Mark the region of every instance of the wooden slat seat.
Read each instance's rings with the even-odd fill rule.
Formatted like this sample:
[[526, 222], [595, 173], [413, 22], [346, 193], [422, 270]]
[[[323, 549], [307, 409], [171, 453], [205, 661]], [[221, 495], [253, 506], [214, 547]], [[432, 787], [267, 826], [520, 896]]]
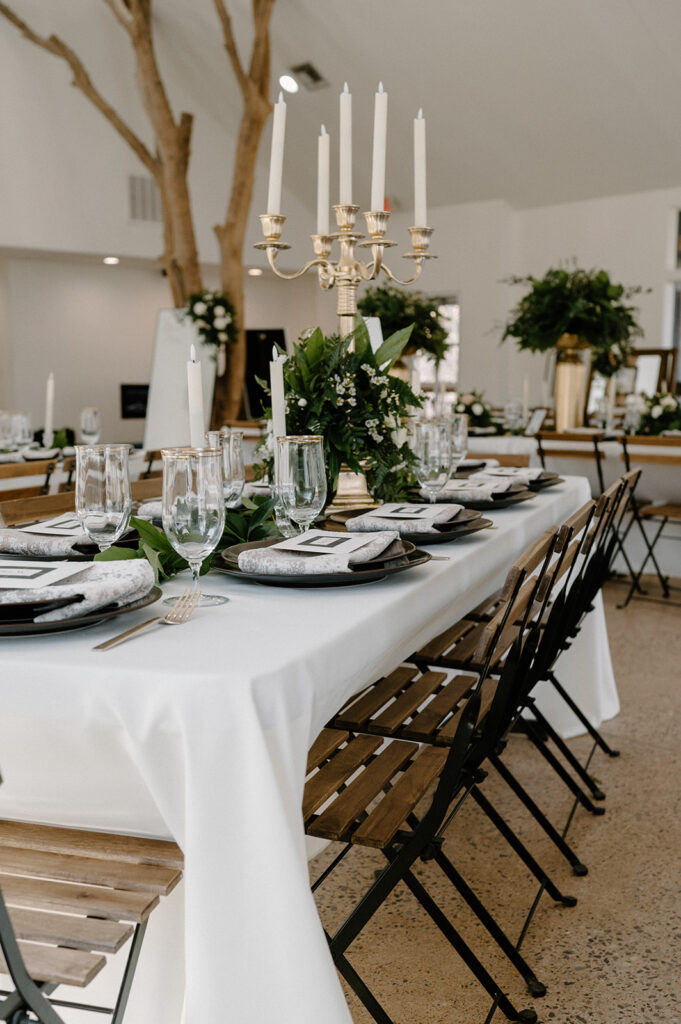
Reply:
[[681, 505], [667, 503], [657, 505], [653, 504], [645, 505], [638, 509], [640, 517], [661, 517], [669, 519], [677, 519], [681, 520]]
[[176, 843], [123, 835], [13, 821], [0, 821], [0, 887], [28, 973], [37, 982], [86, 986], [106, 964], [106, 954], [115, 954], [136, 934], [136, 927], [146, 922], [161, 897], [170, 893], [182, 877], [183, 855]]

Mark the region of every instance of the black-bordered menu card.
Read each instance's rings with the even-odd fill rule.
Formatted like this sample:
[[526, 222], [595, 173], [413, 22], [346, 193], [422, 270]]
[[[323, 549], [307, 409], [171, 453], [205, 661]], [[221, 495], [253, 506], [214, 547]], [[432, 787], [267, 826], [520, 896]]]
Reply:
[[377, 535], [358, 534], [350, 535], [314, 529], [310, 529], [305, 533], [272, 546], [275, 550], [289, 551], [311, 555], [330, 554], [346, 556], [374, 541]]
[[[428, 522], [436, 518], [441, 518], [443, 511], [446, 507], [441, 504], [387, 503], [364, 514], [370, 517], [375, 517], [383, 519], [416, 520]], [[452, 504], [452, 513], [460, 510], [461, 506]]]
[[45, 535], [64, 536], [76, 536], [83, 533], [83, 528], [81, 523], [77, 516], [73, 513], [66, 513], [57, 517], [37, 523], [21, 528], [23, 532]]
[[83, 572], [83, 565], [68, 563], [63, 561], [55, 562], [4, 559], [0, 558], [0, 590], [24, 590], [41, 589], [55, 583], [61, 583], [74, 576]]

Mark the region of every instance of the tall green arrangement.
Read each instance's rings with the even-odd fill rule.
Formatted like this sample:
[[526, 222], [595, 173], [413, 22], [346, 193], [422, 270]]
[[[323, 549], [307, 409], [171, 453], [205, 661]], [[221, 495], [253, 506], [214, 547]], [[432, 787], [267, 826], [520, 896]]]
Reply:
[[[502, 340], [514, 336], [520, 349], [541, 352], [557, 347], [591, 348], [593, 369], [608, 378], [626, 364], [635, 339], [643, 334], [637, 319], [639, 310], [627, 302], [643, 289], [639, 286], [632, 287], [613, 283], [605, 270], [568, 269], [559, 267], [549, 269], [543, 278], [511, 276], [506, 283], [529, 285], [529, 290], [518, 303], [504, 329]], [[578, 340], [570, 345], [560, 343], [566, 334]]]
[[417, 291], [402, 289], [388, 284], [368, 289], [365, 294], [358, 302], [359, 312], [364, 316], [379, 317], [384, 335], [390, 335], [410, 325], [414, 325], [410, 341], [402, 354], [409, 355], [420, 351], [433, 357], [437, 364], [444, 358], [449, 347], [448, 340], [448, 332], [442, 321], [437, 302]]
[[[354, 331], [342, 340], [337, 336], [325, 337], [320, 328], [304, 334], [294, 348], [293, 355], [283, 366], [288, 434], [323, 434], [328, 483], [330, 496], [335, 492], [341, 467], [345, 463], [353, 472], [365, 472], [369, 490], [377, 498], [389, 501], [403, 499], [410, 483], [410, 468], [415, 462], [402, 421], [422, 403], [405, 382], [388, 372], [402, 353], [410, 338], [412, 326], [403, 328], [386, 339], [377, 351], [373, 353], [365, 323], [359, 316]], [[261, 387], [269, 394], [269, 384], [260, 380]], [[271, 455], [263, 464], [270, 471]]]

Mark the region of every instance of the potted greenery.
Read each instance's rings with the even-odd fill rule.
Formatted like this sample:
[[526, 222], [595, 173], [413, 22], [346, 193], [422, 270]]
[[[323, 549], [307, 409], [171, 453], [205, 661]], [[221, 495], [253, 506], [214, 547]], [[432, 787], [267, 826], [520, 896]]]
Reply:
[[568, 269], [560, 267], [549, 269], [542, 279], [530, 275], [509, 277], [507, 283], [529, 285], [529, 290], [518, 303], [504, 329], [502, 338], [515, 337], [520, 349], [538, 352], [558, 350], [555, 386], [557, 429], [566, 429], [582, 422], [587, 376], [586, 366], [578, 354], [580, 350], [590, 350], [592, 368], [606, 377], [612, 377], [627, 361], [635, 337], [643, 333], [637, 321], [638, 308], [628, 304], [628, 300], [643, 289], [612, 283], [607, 272], [603, 270]]
[[437, 302], [417, 291], [403, 289], [389, 285], [368, 288], [365, 294], [358, 302], [359, 312], [364, 316], [379, 317], [384, 336], [388, 336], [411, 325], [413, 329], [410, 340], [401, 355], [406, 356], [421, 352], [432, 357], [437, 365], [445, 357], [448, 347], [448, 332], [442, 321]]
[[[401, 422], [421, 403], [406, 383], [388, 372], [408, 343], [412, 327], [400, 330], [386, 339], [376, 353], [372, 351], [366, 326], [360, 316], [353, 332], [345, 338], [325, 337], [320, 328], [305, 333], [294, 347], [293, 356], [284, 364], [287, 428], [289, 434], [323, 434], [330, 499], [335, 493], [341, 468], [347, 466], [354, 473], [365, 473], [369, 489], [374, 498], [390, 501], [403, 499], [410, 485], [409, 470], [415, 460]], [[264, 469], [271, 470], [271, 454], [264, 462]], [[260, 385], [269, 394], [269, 385], [261, 380]]]

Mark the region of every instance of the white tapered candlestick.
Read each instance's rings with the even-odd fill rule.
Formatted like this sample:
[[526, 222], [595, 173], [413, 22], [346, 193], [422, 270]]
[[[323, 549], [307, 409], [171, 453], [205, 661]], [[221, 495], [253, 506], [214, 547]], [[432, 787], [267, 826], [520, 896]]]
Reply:
[[205, 441], [205, 433], [201, 363], [197, 361], [195, 347], [192, 343], [190, 354], [190, 359], [187, 364], [188, 401], [190, 436], [190, 443], [192, 447], [204, 447]]
[[388, 95], [383, 89], [383, 84], [379, 83], [378, 91], [375, 95], [374, 124], [372, 171], [371, 202], [370, 211], [383, 211], [385, 203], [385, 181]]
[[286, 113], [286, 104], [283, 98], [283, 94], [280, 92], [278, 101], [274, 107], [273, 129], [271, 151], [269, 184], [267, 206], [267, 213], [277, 215], [281, 214], [281, 200], [284, 145]]

